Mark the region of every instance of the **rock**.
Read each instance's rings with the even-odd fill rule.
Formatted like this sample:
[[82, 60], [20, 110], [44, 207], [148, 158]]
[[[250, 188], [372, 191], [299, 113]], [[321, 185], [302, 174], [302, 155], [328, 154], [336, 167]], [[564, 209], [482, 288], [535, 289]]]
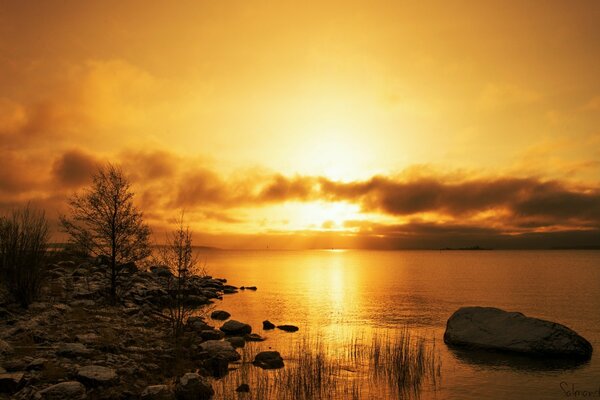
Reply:
[[154, 274], [160, 277], [164, 277], [169, 278], [173, 276], [172, 272], [170, 270], [167, 266], [154, 266], [150, 268], [150, 271]]
[[51, 400], [68, 400], [73, 399], [78, 400], [86, 398], [86, 390], [83, 384], [79, 382], [75, 381], [68, 381], [53, 385], [37, 393], [35, 396], [36, 399]]
[[253, 334], [248, 334], [244, 336], [245, 341], [254, 342], [261, 342], [266, 340], [266, 339], [255, 333], [251, 333]]
[[289, 332], [295, 332], [299, 330], [300, 329], [296, 326], [292, 325], [278, 325], [277, 328], [284, 331]]
[[567, 357], [581, 359], [590, 359], [593, 350], [591, 344], [585, 339], [572, 330], [560, 324], [526, 316], [518, 312], [507, 312], [500, 309], [488, 307], [463, 307], [458, 310], [449, 318], [444, 336], [444, 342], [452, 346], [491, 350], [511, 352], [548, 357]]
[[237, 336], [231, 336], [233, 337], [229, 337], [225, 340], [227, 341], [235, 348], [242, 348], [245, 346], [245, 342], [244, 338]]
[[0, 340], [0, 355], [5, 355], [13, 353], [14, 350], [13, 349], [11, 345], [5, 341], [1, 339]]
[[266, 321], [263, 321], [263, 330], [270, 330], [275, 329], [275, 325], [269, 321], [268, 320], [264, 320]]
[[234, 320], [230, 320], [224, 323], [219, 329], [227, 335], [242, 335], [249, 334], [253, 331], [250, 325]]
[[84, 344], [94, 344], [98, 343], [101, 339], [99, 335], [95, 333], [87, 333], [83, 334], [79, 334], [75, 336], [76, 340]]
[[223, 338], [224, 334], [222, 331], [219, 331], [214, 329], [210, 329], [208, 330], [201, 330], [199, 334], [202, 339], [207, 340], [218, 340]]
[[122, 272], [128, 274], [133, 274], [138, 272], [139, 270], [135, 262], [127, 262], [127, 263], [119, 265], [116, 267]]
[[24, 376], [24, 372], [13, 372], [11, 373], [6, 373], [0, 374], [0, 393], [8, 393], [10, 394], [16, 392], [19, 387], [23, 381]]
[[204, 360], [202, 364], [206, 370], [210, 373], [210, 375], [216, 378], [221, 378], [225, 376], [228, 372], [229, 361], [222, 356], [215, 356]]
[[279, 352], [275, 351], [262, 351], [256, 355], [253, 363], [254, 365], [264, 369], [276, 369], [284, 367], [284, 363], [282, 358]]
[[217, 320], [225, 320], [227, 319], [232, 315], [226, 311], [220, 310], [216, 310], [211, 313], [211, 318]]
[[215, 340], [209, 340], [204, 342], [199, 345], [200, 349], [207, 352], [210, 357], [221, 357], [229, 361], [236, 361], [240, 359], [240, 355], [235, 350], [231, 343], [227, 341]]
[[196, 373], [187, 373], [182, 377], [181, 377], [176, 387], [176, 398], [179, 400], [210, 400], [214, 394], [214, 391], [209, 381], [205, 378]]
[[90, 355], [91, 350], [87, 348], [84, 344], [80, 343], [62, 343], [56, 352], [57, 355], [70, 358], [74, 357]]
[[246, 286], [245, 289], [247, 290], [256, 291], [257, 289], [257, 287], [255, 286]]
[[111, 385], [117, 383], [118, 377], [114, 369], [101, 366], [93, 365], [89, 365], [81, 368], [77, 371], [77, 379], [79, 380], [87, 386], [91, 387]]
[[29, 363], [26, 368], [27, 371], [40, 370], [44, 369], [44, 364], [48, 361], [44, 358], [37, 358], [29, 362]]
[[236, 388], [236, 392], [248, 393], [250, 390], [250, 388], [248, 384], [242, 383], [244, 384], [239, 385], [237, 389]]
[[167, 385], [152, 385], [146, 387], [141, 394], [141, 400], [175, 400], [175, 394], [173, 390]]

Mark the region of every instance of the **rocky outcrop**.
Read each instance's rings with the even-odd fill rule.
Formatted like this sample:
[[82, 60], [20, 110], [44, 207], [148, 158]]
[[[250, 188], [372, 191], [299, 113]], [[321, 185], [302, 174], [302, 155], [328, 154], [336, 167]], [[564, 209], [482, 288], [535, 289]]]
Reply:
[[284, 367], [284, 363], [282, 358], [279, 352], [275, 351], [263, 351], [256, 355], [253, 363], [254, 365], [264, 369], [276, 369]]
[[482, 349], [525, 354], [534, 356], [555, 357], [564, 357], [582, 359], [589, 359], [592, 354], [592, 346], [588, 341], [566, 326], [553, 322], [525, 316], [518, 312], [508, 312], [497, 308], [485, 307], [465, 307], [459, 309], [449, 318], [444, 336], [444, 342], [448, 345], [467, 348]]

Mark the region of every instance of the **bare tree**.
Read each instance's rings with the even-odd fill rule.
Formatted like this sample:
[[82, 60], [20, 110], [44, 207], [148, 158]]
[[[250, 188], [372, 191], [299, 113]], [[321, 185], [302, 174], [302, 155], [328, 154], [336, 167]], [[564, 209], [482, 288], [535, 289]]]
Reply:
[[173, 276], [169, 280], [169, 291], [171, 300], [166, 309], [168, 319], [171, 325], [176, 342], [183, 332], [184, 325], [195, 308], [189, 301], [190, 282], [192, 277], [203, 271], [203, 268], [199, 265], [197, 255], [193, 254], [192, 235], [189, 226], [184, 226], [183, 217], [183, 213], [177, 229], [167, 234], [166, 242], [165, 246], [160, 247], [158, 251], [158, 261], [169, 268]]
[[43, 211], [32, 210], [28, 204], [24, 209], [14, 209], [10, 215], [0, 218], [0, 275], [8, 290], [12, 295], [23, 307], [27, 307], [30, 303], [38, 297], [44, 277], [44, 269], [48, 247], [49, 233], [48, 224]]
[[70, 217], [61, 216], [61, 223], [65, 232], [69, 234], [71, 242], [82, 249], [90, 255], [108, 257], [109, 270], [110, 295], [112, 302], [116, 301], [119, 282], [121, 275], [120, 265], [131, 262], [139, 261], [150, 255], [149, 237], [151, 232], [149, 228], [143, 221], [143, 215], [135, 206], [133, 202], [134, 194], [131, 189], [130, 184], [120, 168], [111, 164], [100, 167], [94, 175], [92, 185], [82, 193], [73, 195], [69, 200]]

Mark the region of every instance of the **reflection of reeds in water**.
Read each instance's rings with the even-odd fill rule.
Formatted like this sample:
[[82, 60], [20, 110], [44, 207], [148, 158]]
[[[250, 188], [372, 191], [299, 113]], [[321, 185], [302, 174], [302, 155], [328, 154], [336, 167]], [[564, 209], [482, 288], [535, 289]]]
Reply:
[[[433, 389], [437, 387], [440, 375], [440, 358], [433, 341], [414, 335], [407, 328], [399, 331], [373, 334], [370, 341], [366, 341], [363, 336], [355, 336], [343, 342], [330, 345], [326, 343], [319, 337], [306, 336], [298, 341], [286, 352], [281, 351], [286, 363], [284, 368], [277, 370], [264, 370], [250, 365], [257, 351], [255, 346], [249, 344], [242, 352], [242, 363], [240, 368], [214, 384], [217, 393], [215, 398], [232, 399], [352, 399], [375, 398], [418, 398], [421, 392], [426, 385]], [[250, 393], [236, 393], [235, 389], [242, 383], [250, 384]]]

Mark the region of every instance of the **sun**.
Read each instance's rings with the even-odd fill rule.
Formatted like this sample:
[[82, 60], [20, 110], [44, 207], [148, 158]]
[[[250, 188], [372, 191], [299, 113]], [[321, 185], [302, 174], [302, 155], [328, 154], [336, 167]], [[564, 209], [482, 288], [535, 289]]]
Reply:
[[323, 231], [347, 231], [346, 222], [364, 219], [364, 216], [362, 216], [358, 205], [344, 202], [312, 202], [299, 205], [294, 217], [299, 225], [304, 229]]

